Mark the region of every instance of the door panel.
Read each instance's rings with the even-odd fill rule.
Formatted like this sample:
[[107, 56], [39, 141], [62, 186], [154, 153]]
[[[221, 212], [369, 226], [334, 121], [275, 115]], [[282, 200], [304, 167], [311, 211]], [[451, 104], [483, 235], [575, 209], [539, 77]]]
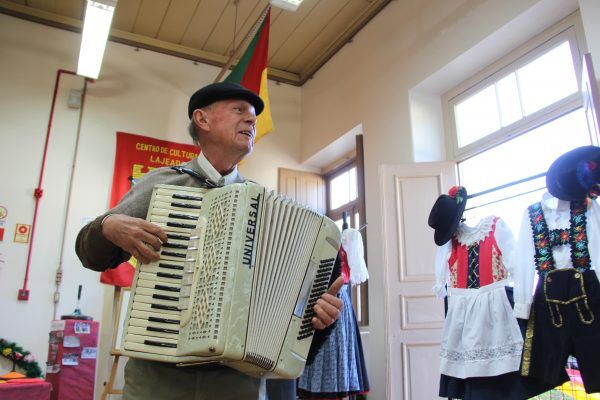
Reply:
[[315, 209], [320, 213], [325, 214], [325, 182], [322, 176], [315, 173], [279, 168], [279, 178], [278, 191], [295, 200], [302, 204], [306, 205]]
[[439, 301], [435, 296], [429, 294], [427, 295], [400, 295], [401, 324], [400, 329], [405, 330], [428, 328], [443, 328], [444, 313]]
[[[399, 243], [403, 246], [398, 246], [398, 264], [400, 268], [399, 273], [401, 281], [421, 281], [434, 279], [434, 267], [431, 263], [429, 258], [424, 256], [417, 251], [404, 251], [404, 249], [417, 249], [422, 247], [424, 239], [433, 233], [426, 223], [430, 209], [429, 205], [434, 205], [430, 194], [439, 192], [440, 181], [438, 176], [409, 176], [405, 177], [395, 176], [394, 181], [395, 199], [394, 203]], [[437, 193], [433, 199], [437, 198]]]
[[403, 390], [403, 398], [416, 400], [423, 399], [434, 399], [438, 398], [438, 386], [439, 376], [434, 381], [431, 378], [433, 367], [429, 360], [436, 358], [437, 360], [439, 353], [439, 342], [416, 342], [412, 343], [402, 343], [402, 376], [404, 381]]
[[437, 248], [433, 240], [433, 230], [427, 225], [428, 215], [437, 197], [456, 183], [456, 168], [454, 163], [413, 163], [381, 166], [380, 183], [383, 194], [384, 270], [386, 309], [386, 338], [389, 355], [388, 362], [388, 392], [393, 400], [437, 399], [439, 376], [439, 347], [444, 317], [442, 301], [435, 298], [431, 289], [435, 282], [434, 271], [435, 256]]

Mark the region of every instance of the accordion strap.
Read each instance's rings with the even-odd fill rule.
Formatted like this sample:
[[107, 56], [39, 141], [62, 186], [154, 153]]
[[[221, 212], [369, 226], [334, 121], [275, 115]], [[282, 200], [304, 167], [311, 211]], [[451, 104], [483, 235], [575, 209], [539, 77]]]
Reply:
[[174, 166], [170, 168], [181, 174], [187, 174], [195, 178], [200, 182], [200, 186], [202, 187], [213, 188], [219, 187], [220, 186], [211, 181], [207, 178], [201, 175], [197, 172], [189, 168], [187, 168], [180, 166]]

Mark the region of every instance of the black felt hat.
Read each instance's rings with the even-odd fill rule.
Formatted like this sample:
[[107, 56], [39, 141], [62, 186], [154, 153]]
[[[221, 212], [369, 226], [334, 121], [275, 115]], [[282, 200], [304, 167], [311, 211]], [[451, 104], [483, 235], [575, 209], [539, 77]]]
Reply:
[[593, 192], [597, 190], [597, 186], [600, 181], [600, 147], [588, 145], [576, 148], [560, 156], [552, 163], [546, 174], [546, 183], [548, 191], [556, 198], [567, 201], [581, 201], [585, 199], [589, 196], [596, 196]]
[[440, 195], [434, 204], [430, 213], [428, 221], [428, 225], [435, 230], [434, 237], [434, 241], [438, 246], [442, 246], [450, 240], [457, 229], [466, 205], [467, 196], [467, 192], [465, 188], [461, 186], [455, 186], [449, 190], [449, 194]]
[[253, 105], [257, 116], [263, 111], [264, 107], [263, 100], [254, 92], [236, 83], [230, 82], [218, 82], [203, 87], [196, 91], [190, 98], [188, 108], [188, 115], [191, 120], [194, 110], [205, 107], [219, 100], [236, 99], [244, 100]]

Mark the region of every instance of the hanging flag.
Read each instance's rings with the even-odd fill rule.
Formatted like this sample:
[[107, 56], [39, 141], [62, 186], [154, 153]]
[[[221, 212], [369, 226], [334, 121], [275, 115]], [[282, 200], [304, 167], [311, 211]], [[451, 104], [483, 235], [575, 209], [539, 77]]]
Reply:
[[245, 52], [236, 66], [227, 77], [225, 81], [238, 83], [257, 94], [263, 101], [265, 106], [263, 111], [259, 116], [257, 120], [255, 143], [262, 137], [273, 130], [273, 124], [271, 116], [267, 86], [267, 75], [268, 47], [270, 20], [270, 7], [256, 34], [248, 46]]

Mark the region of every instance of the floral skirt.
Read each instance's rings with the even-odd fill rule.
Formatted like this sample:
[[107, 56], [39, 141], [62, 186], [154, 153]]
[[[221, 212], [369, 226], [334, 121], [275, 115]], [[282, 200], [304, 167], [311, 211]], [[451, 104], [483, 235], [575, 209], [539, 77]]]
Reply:
[[460, 378], [494, 376], [519, 370], [523, 341], [516, 318], [513, 316], [512, 309], [505, 291], [506, 281], [501, 281], [476, 289], [464, 289], [450, 288], [448, 300], [448, 312], [445, 323], [441, 347], [440, 372], [445, 375]]
[[335, 399], [354, 394], [365, 393], [369, 391], [369, 385], [359, 331], [348, 291], [348, 285], [344, 285], [340, 291], [340, 296], [344, 305], [340, 317], [322, 346], [316, 354], [312, 362], [306, 365], [303, 373], [298, 380], [297, 388], [299, 397], [303, 399]]

